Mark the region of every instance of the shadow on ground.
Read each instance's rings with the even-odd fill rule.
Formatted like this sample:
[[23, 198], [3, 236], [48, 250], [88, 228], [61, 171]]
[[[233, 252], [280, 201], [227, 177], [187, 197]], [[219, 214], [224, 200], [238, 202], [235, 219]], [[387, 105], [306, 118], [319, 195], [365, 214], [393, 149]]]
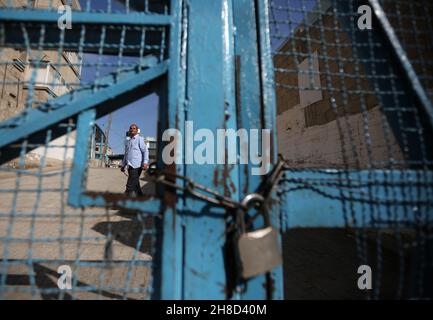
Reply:
[[[143, 253], [149, 254], [151, 253], [153, 221], [153, 217], [135, 210], [120, 209], [114, 214], [129, 220], [115, 221], [110, 221], [100, 222], [94, 225], [92, 229], [106, 236], [112, 235], [112, 239], [137, 250]], [[142, 187], [142, 191], [145, 196], [153, 196], [155, 193], [155, 185], [146, 177], [139, 179], [148, 182]]]
[[[128, 268], [122, 265], [109, 264], [104, 261], [79, 261], [78, 263], [74, 261], [65, 261], [60, 264], [71, 266], [72, 272], [72, 283], [73, 289], [59, 289], [58, 280], [61, 275], [56, 271], [60, 262], [34, 263], [29, 265], [27, 261], [17, 261], [9, 260], [13, 264], [9, 268], [5, 282], [6, 294], [5, 299], [24, 300], [30, 299], [55, 300], [62, 299], [66, 300], [95, 299], [120, 299], [133, 300], [145, 298], [147, 292], [146, 288], [149, 271], [148, 266], [136, 266], [134, 270]], [[141, 292], [122, 292], [128, 282], [136, 290], [140, 289]], [[5, 276], [0, 274], [0, 281]], [[131, 276], [127, 276], [130, 271]]]
[[[357, 284], [360, 276], [357, 272], [358, 268], [362, 263], [357, 253], [355, 233], [342, 229], [295, 229], [285, 233], [283, 238], [284, 280], [285, 299], [365, 299], [373, 296], [373, 290], [363, 291], [358, 288]], [[402, 278], [400, 278], [400, 265], [399, 248], [391, 236], [382, 236], [382, 243], [380, 255], [381, 271], [378, 266], [377, 236], [371, 232], [366, 238], [367, 262], [372, 268], [373, 280], [373, 289], [378, 285], [380, 289], [379, 294], [379, 299], [396, 299], [400, 281], [402, 285], [402, 297], [406, 299], [409, 295], [410, 269], [410, 257], [407, 252], [403, 252], [404, 258]]]
[[129, 220], [100, 222], [94, 225], [92, 229], [108, 237], [111, 235], [113, 240], [117, 241], [127, 246], [134, 248], [143, 253], [149, 254], [151, 253], [152, 237], [153, 232], [152, 217], [145, 214], [141, 214], [138, 212], [130, 210], [120, 210], [115, 214], [124, 217], [131, 219]]

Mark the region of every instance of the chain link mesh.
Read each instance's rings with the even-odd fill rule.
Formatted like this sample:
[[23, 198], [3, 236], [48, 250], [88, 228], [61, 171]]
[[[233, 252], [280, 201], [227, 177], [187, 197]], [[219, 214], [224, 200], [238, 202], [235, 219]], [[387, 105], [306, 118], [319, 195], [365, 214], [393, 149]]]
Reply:
[[[77, 116], [38, 133], [38, 140], [32, 135], [12, 147], [19, 151], [18, 157], [0, 166], [0, 299], [147, 299], [151, 293], [151, 268], [155, 235], [154, 218], [140, 212], [105, 208], [74, 209], [67, 204], [69, 182], [77, 134]], [[18, 126], [29, 116], [27, 111], [37, 108], [45, 112], [64, 106], [61, 97], [68, 97], [67, 103], [73, 103], [79, 92], [97, 92], [120, 81], [123, 75], [132, 71], [139, 71], [166, 59], [166, 26], [136, 25], [129, 23], [105, 24], [73, 23], [72, 29], [60, 29], [48, 23], [12, 22], [0, 22], [0, 68], [1, 86], [0, 121], [15, 117], [16, 123], [7, 122], [8, 126]], [[74, 10], [80, 12], [118, 15], [135, 12], [164, 15], [169, 11], [167, 1], [74, 1], [65, 2]], [[41, 9], [56, 12], [65, 1], [27, 1], [0, 1], [0, 9], [8, 8], [30, 15]], [[126, 179], [118, 169], [104, 169], [88, 167], [86, 179], [97, 186], [116, 185]], [[58, 285], [58, 268], [63, 265], [70, 266], [73, 276], [71, 290], [62, 290]]]
[[[367, 2], [356, 1], [286, 0], [270, 0], [269, 15], [277, 98], [277, 124], [279, 151], [288, 160], [287, 178], [281, 181], [280, 194], [292, 193], [302, 189], [312, 190], [317, 196], [336, 200], [348, 226], [356, 226], [354, 230], [359, 264], [369, 264], [374, 270], [374, 290], [366, 295], [371, 298], [419, 298], [431, 296], [424, 289], [431, 278], [432, 197], [430, 127], [418, 106], [410, 85], [401, 69], [377, 21], [373, 20], [372, 30], [361, 30], [357, 24], [362, 12], [358, 14], [358, 8]], [[431, 1], [385, 1], [380, 2], [432, 102], [432, 22], [430, 15], [433, 8]], [[397, 253], [397, 263], [384, 270], [385, 247]], [[384, 290], [383, 278], [398, 269], [398, 273], [391, 286], [392, 290]], [[293, 178], [299, 170], [316, 173], [317, 178]], [[390, 228], [382, 228], [380, 221], [390, 221]], [[361, 221], [356, 221], [356, 212], [361, 212]], [[380, 189], [385, 196], [380, 199]]]
[[[419, 109], [413, 92], [383, 34], [375, 23], [371, 32], [357, 28], [357, 10], [361, 2], [336, 0], [270, 0], [269, 15], [277, 100], [277, 125], [279, 150], [287, 160], [286, 177], [280, 183], [280, 194], [292, 193], [300, 189], [308, 189], [323, 197], [339, 201], [347, 224], [357, 226], [354, 230], [358, 261], [363, 264], [373, 264], [377, 273], [371, 298], [382, 298], [381, 283], [384, 273], [384, 245], [390, 242], [398, 258], [398, 280], [393, 289], [393, 297], [423, 298], [429, 295], [424, 286], [431, 280], [432, 260], [431, 252], [433, 191], [431, 171], [432, 161], [431, 132], [425, 117]], [[76, 135], [76, 117], [40, 132], [37, 140], [29, 137], [14, 146], [20, 156], [0, 167], [0, 298], [67, 299], [147, 299], [151, 291], [151, 267], [155, 237], [155, 221], [143, 213], [107, 208], [73, 209], [66, 204]], [[46, 112], [65, 105], [58, 97], [67, 96], [73, 101], [80, 91], [95, 92], [114, 84], [127, 72], [143, 68], [167, 58], [167, 31], [165, 27], [127, 24], [74, 24], [72, 32], [45, 23], [9, 22], [0, 21], [1, 121], [19, 115], [11, 126], [19, 126], [34, 107]], [[433, 102], [432, 49], [432, 4], [428, 1], [382, 0], [382, 5], [428, 96]], [[170, 9], [166, 1], [85, 1], [66, 1], [75, 10], [88, 13], [115, 14], [142, 12], [151, 15], [168, 13]], [[42, 8], [57, 11], [60, 1], [18, 1], [2, 0], [0, 6], [28, 12]], [[59, 290], [57, 267], [67, 264], [73, 269], [73, 290]], [[291, 174], [301, 170], [316, 173], [318, 178], [293, 178]], [[97, 181], [101, 173], [90, 167], [86, 179]], [[380, 222], [390, 221], [390, 228], [380, 228]], [[386, 195], [383, 199], [376, 195], [379, 189]], [[356, 212], [361, 212], [361, 221], [356, 220]], [[100, 80], [111, 74], [110, 82]]]

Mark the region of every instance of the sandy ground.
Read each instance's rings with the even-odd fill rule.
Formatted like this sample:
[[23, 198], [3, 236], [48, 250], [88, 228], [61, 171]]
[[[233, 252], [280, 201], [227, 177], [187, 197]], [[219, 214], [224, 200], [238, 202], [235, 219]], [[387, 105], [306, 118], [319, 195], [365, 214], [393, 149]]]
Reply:
[[[67, 206], [67, 197], [69, 174], [61, 174], [61, 168], [51, 169], [43, 172], [42, 180], [30, 175], [23, 175], [18, 179], [15, 173], [0, 173], [0, 254], [1, 259], [0, 276], [8, 275], [6, 279], [7, 286], [1, 286], [6, 292], [0, 290], [0, 298], [30, 298], [43, 299], [56, 298], [57, 294], [51, 293], [44, 289], [56, 287], [58, 277], [57, 268], [65, 264], [71, 266], [77, 282], [76, 292], [67, 291], [65, 297], [69, 298], [88, 299], [123, 298], [123, 288], [130, 292], [124, 297], [133, 298], [144, 298], [146, 284], [149, 278], [150, 250], [150, 240], [151, 220], [138, 221], [136, 213], [96, 208], [81, 210]], [[88, 190], [97, 191], [123, 192], [127, 177], [117, 169], [105, 168], [93, 168], [89, 170]], [[143, 238], [139, 246], [137, 245], [139, 238]], [[112, 262], [108, 267], [106, 258]], [[37, 189], [45, 190], [38, 194]]]
[[[41, 180], [29, 175], [23, 175], [18, 181], [14, 173], [0, 173], [0, 258], [0, 281], [4, 281], [5, 285], [0, 282], [0, 298], [13, 299], [31, 298], [36, 299], [59, 299], [57, 287], [58, 267], [65, 264], [71, 266], [76, 283], [73, 291], [63, 291], [64, 298], [91, 299], [141, 299], [147, 297], [146, 288], [149, 288], [149, 265], [151, 261], [151, 235], [144, 233], [151, 229], [151, 220], [139, 221], [136, 213], [96, 208], [81, 210], [67, 206], [68, 174], [62, 175], [58, 168], [47, 170]], [[289, 299], [366, 299], [366, 292], [357, 289], [357, 269], [360, 264], [357, 254], [354, 234], [346, 230], [323, 229], [319, 230], [292, 230], [283, 236], [285, 297]], [[392, 240], [388, 241], [384, 238], [384, 244], [389, 244], [382, 249], [383, 267], [381, 278], [381, 298], [395, 298], [397, 287], [400, 280], [398, 250]], [[98, 191], [123, 192], [127, 177], [118, 169], [94, 168], [89, 170], [88, 190]], [[371, 266], [376, 266], [376, 239], [372, 235], [368, 242]], [[404, 282], [410, 281], [410, 259], [405, 257]], [[37, 194], [38, 185], [45, 191]], [[107, 266], [107, 257], [112, 263]], [[410, 287], [405, 283], [405, 292]], [[55, 288], [51, 293], [48, 288]]]

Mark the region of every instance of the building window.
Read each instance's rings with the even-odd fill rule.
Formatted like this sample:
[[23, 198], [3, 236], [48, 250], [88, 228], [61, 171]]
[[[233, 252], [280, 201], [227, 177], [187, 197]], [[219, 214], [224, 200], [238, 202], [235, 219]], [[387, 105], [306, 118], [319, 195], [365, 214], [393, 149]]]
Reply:
[[50, 91], [51, 96], [60, 96], [68, 91], [68, 87], [65, 81], [61, 75], [51, 63], [47, 61], [42, 61], [38, 62], [31, 62], [31, 66], [27, 75], [26, 81], [29, 83], [33, 81], [35, 87], [46, 89]]
[[318, 54], [316, 50], [312, 55], [301, 62], [298, 66], [299, 73], [298, 74], [298, 84], [300, 92], [299, 94], [300, 98], [300, 105], [303, 107], [313, 104], [323, 99], [321, 86], [319, 65]]
[[29, 82], [34, 81], [34, 85], [36, 86], [45, 85], [47, 82], [47, 75], [49, 66], [49, 62], [47, 61], [41, 61], [37, 62], [31, 59], [30, 63], [30, 67], [28, 72], [26, 81]]

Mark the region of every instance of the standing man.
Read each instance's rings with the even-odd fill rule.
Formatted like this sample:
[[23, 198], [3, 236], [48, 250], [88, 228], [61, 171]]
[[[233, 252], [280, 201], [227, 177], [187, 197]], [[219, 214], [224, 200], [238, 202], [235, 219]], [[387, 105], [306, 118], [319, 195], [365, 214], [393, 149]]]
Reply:
[[123, 172], [125, 171], [125, 167], [127, 167], [128, 173], [128, 177], [125, 194], [134, 197], [143, 195], [140, 185], [139, 180], [142, 170], [148, 169], [149, 155], [148, 149], [145, 143], [143, 138], [138, 135], [138, 126], [135, 124], [131, 124], [129, 130], [129, 139], [125, 146], [125, 152], [122, 163], [121, 170]]

